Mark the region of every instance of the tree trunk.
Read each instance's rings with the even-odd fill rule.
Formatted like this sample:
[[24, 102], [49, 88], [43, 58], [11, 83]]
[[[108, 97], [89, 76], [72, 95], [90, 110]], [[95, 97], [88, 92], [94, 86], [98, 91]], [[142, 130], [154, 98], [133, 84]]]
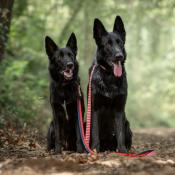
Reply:
[[72, 14], [67, 22], [63, 28], [59, 36], [59, 41], [57, 42], [61, 45], [63, 42], [63, 40], [65, 36], [69, 30], [69, 28], [76, 17], [81, 9], [84, 2], [84, 0], [80, 0], [75, 9], [74, 9]]
[[0, 60], [1, 62], [4, 58], [4, 55], [6, 46], [8, 39], [8, 37], [10, 26], [12, 15], [12, 10], [14, 2], [14, 0], [0, 0]]

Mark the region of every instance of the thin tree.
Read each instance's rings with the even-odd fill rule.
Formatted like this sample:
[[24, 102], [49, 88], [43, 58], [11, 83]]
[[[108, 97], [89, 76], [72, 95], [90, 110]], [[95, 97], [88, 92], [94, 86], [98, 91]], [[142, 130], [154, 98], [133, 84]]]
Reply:
[[12, 16], [12, 12], [14, 1], [15, 0], [0, 0], [0, 60], [1, 62], [4, 58], [5, 50], [8, 39], [8, 35], [9, 33], [10, 27]]

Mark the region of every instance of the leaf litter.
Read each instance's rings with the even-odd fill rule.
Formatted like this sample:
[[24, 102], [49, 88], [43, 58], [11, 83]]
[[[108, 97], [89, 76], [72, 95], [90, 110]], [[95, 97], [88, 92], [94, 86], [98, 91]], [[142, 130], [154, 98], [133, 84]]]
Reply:
[[129, 175], [147, 175], [151, 174], [162, 175], [174, 175], [175, 169], [175, 129], [156, 128], [154, 129], [143, 129], [135, 130], [134, 133], [132, 151], [137, 152], [143, 151], [149, 149], [154, 149], [157, 153], [157, 155], [153, 157], [135, 158], [122, 157], [113, 155], [109, 152], [100, 153], [91, 155], [85, 153], [81, 154], [65, 151], [61, 154], [56, 155], [53, 153], [48, 153], [46, 150], [46, 142], [45, 137], [41, 135], [37, 129], [32, 129], [25, 125], [21, 128], [16, 128], [11, 124], [7, 123], [7, 125], [0, 129], [0, 175], [46, 175], [50, 175], [64, 174], [68, 175], [79, 174], [91, 175], [96, 174], [106, 174]]

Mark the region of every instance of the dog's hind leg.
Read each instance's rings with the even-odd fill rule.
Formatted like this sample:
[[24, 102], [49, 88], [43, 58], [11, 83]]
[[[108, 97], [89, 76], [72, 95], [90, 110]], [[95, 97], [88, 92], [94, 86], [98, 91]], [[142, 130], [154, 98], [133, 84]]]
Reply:
[[55, 149], [55, 135], [54, 131], [53, 120], [50, 124], [47, 135], [47, 150], [50, 151], [53, 149]]

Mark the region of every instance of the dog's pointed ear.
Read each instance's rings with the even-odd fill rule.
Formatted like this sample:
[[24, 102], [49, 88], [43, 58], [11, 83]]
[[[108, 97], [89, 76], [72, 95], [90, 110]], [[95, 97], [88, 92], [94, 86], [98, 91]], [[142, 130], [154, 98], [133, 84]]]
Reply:
[[103, 36], [107, 34], [107, 32], [104, 26], [100, 20], [96, 18], [95, 18], [94, 22], [93, 31], [93, 36], [97, 44], [99, 44], [100, 41], [102, 37]]
[[121, 36], [123, 41], [125, 42], [126, 33], [125, 30], [124, 24], [120, 16], [116, 16], [113, 29], [113, 32], [119, 33]]
[[52, 39], [48, 36], [46, 36], [45, 39], [45, 46], [46, 52], [49, 58], [51, 58], [56, 50], [58, 50], [58, 47]]
[[76, 57], [77, 53], [77, 41], [76, 37], [74, 33], [73, 32], [70, 36], [66, 45], [66, 47], [69, 47], [75, 55]]

